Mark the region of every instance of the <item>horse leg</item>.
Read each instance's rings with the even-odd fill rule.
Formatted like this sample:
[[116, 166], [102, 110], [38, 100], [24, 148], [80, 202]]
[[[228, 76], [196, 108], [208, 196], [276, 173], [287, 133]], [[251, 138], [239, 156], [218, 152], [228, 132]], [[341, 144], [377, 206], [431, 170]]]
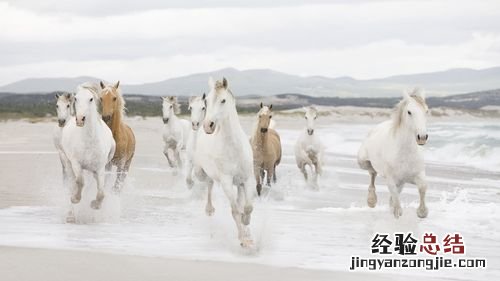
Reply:
[[271, 184], [271, 179], [274, 175], [274, 166], [273, 166], [268, 169], [267, 170], [267, 185], [270, 186]]
[[83, 172], [80, 166], [76, 163], [72, 163], [72, 169], [76, 185], [76, 189], [71, 198], [71, 202], [74, 204], [80, 203], [82, 191], [84, 185]]
[[277, 182], [276, 169], [276, 163], [274, 166], [273, 181], [273, 183], [276, 183]]
[[192, 189], [194, 182], [192, 178], [193, 168], [193, 163], [191, 159], [189, 159], [187, 165], [187, 169], [186, 182], [188, 189]]
[[303, 161], [299, 167], [301, 171], [303, 174], [305, 180], [307, 181], [308, 179], [308, 175], [305, 167], [305, 163]]
[[248, 180], [246, 183], [242, 184], [238, 187], [242, 189], [242, 194], [244, 197], [244, 208], [242, 216], [242, 223], [245, 225], [249, 225], [250, 223], [251, 218], [251, 214], [253, 210], [253, 193], [250, 187], [250, 183]]
[[262, 195], [261, 194], [262, 189], [261, 178], [263, 178], [263, 171], [259, 165], [254, 164], [254, 174], [256, 181], [256, 188], [258, 196]]
[[132, 158], [131, 156], [122, 166], [121, 162], [119, 166], [117, 166], [117, 176], [114, 187], [113, 188], [114, 191], [117, 192], [121, 191], [122, 188], [126, 177], [128, 173], [130, 166]]
[[91, 208], [96, 209], [96, 210], [101, 208], [101, 205], [105, 195], [103, 190], [104, 184], [104, 169], [96, 171], [92, 172], [97, 183], [97, 190], [96, 199], [91, 202]]
[[238, 203], [238, 201], [234, 194], [233, 185], [233, 180], [231, 176], [224, 176], [221, 180], [221, 185], [226, 195], [230, 202], [232, 213], [232, 215], [238, 230], [238, 237], [240, 241], [240, 245], [243, 247], [248, 247], [253, 244], [251, 237], [250, 232], [247, 226], [242, 224], [242, 220], [243, 214]]
[[425, 196], [427, 188], [427, 184], [426, 182], [424, 173], [421, 173], [421, 174], [417, 176], [415, 180], [415, 184], [417, 185], [420, 197], [420, 204], [417, 210], [417, 213], [418, 217], [422, 218], [426, 218], [428, 214], [428, 209], [425, 204]]
[[169, 149], [168, 145], [165, 145], [164, 150], [163, 152], [166, 157], [170, 167], [173, 168], [174, 166], [173, 159], [171, 159], [169, 153]]
[[388, 178], [387, 183], [391, 195], [390, 200], [390, 204], [393, 209], [393, 213], [395, 218], [398, 219], [401, 215], [402, 217], [402, 209], [400, 203], [399, 197], [399, 193], [398, 191], [399, 187], [395, 184], [393, 180], [389, 179]]
[[212, 203], [212, 191], [214, 183], [214, 182], [212, 179], [208, 178], [207, 181], [208, 184], [207, 185], [208, 189], [207, 202], [205, 210], [207, 215], [207, 216], [211, 216], [214, 214], [215, 210]]
[[180, 154], [180, 148], [177, 148], [175, 151], [175, 155], [177, 166], [178, 168], [182, 169], [182, 164], [183, 166], [182, 160]]

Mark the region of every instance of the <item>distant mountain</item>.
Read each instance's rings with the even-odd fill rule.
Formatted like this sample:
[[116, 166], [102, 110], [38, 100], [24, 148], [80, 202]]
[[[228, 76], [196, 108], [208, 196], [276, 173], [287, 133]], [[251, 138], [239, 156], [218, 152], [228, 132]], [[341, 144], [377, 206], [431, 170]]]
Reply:
[[[207, 81], [209, 76], [216, 78], [226, 77], [234, 93], [239, 96], [268, 96], [286, 93], [295, 93], [318, 97], [393, 97], [400, 96], [403, 89], [408, 89], [417, 86], [424, 88], [429, 96], [441, 96], [500, 88], [500, 66], [481, 70], [465, 69], [453, 69], [445, 71], [417, 74], [394, 76], [380, 79], [360, 80], [349, 77], [330, 78], [319, 76], [302, 77], [265, 69], [239, 70], [232, 68], [227, 68], [211, 72], [194, 74], [152, 83], [129, 85], [122, 81], [124, 92], [130, 94], [161, 95], [197, 95], [208, 90]], [[0, 87], [0, 92], [31, 93], [35, 92], [68, 91], [73, 91], [78, 84], [87, 81], [98, 81], [98, 78], [90, 77], [79, 77], [75, 78], [48, 78], [26, 79]]]

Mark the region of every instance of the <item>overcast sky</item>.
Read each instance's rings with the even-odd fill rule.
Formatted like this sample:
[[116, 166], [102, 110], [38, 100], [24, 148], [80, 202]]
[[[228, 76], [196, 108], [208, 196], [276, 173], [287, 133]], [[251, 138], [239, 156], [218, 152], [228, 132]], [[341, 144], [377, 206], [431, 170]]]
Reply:
[[0, 85], [30, 77], [70, 77], [89, 75], [112, 81], [119, 79], [128, 84], [156, 81], [178, 76], [230, 67], [241, 69], [266, 68], [297, 75], [349, 76], [360, 79], [376, 78], [393, 75], [444, 70], [457, 67], [484, 68], [500, 65], [500, 1], [368, 1], [358, 0], [325, 1], [319, 0], [243, 1], [221, 0], [216, 1], [148, 0], [135, 1], [125, 0], [68, 0], [64, 1], [46, 0], [0, 0]]

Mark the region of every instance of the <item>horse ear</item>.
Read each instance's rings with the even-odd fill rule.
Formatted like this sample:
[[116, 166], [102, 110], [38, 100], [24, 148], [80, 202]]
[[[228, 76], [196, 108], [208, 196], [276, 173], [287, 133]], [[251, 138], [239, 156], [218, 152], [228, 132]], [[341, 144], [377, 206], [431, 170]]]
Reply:
[[117, 82], [114, 86], [115, 89], [118, 89], [120, 82], [121, 81], [117, 81]]
[[71, 98], [71, 93], [66, 93], [65, 96], [68, 100], [69, 99]]
[[54, 96], [56, 100], [58, 100], [60, 96], [60, 94], [58, 93], [56, 93], [55, 96]]
[[226, 78], [224, 77], [223, 76], [223, 81], [222, 81], [224, 89], [227, 89], [228, 85], [228, 82]]
[[272, 108], [272, 103], [269, 107], [269, 110], [273, 109]]
[[103, 90], [105, 87], [105, 86], [103, 82], [104, 81], [100, 81], [100, 86]]
[[403, 93], [403, 99], [408, 100], [410, 99], [410, 96], [407, 90], [404, 90]]
[[205, 100], [206, 98], [206, 93], [203, 93], [202, 98], [202, 100]]
[[263, 108], [263, 103], [261, 101], [260, 106], [260, 108]]
[[213, 78], [214, 77], [209, 77], [208, 84], [208, 85], [210, 89], [214, 89], [215, 87], [215, 82]]
[[426, 95], [425, 91], [419, 88], [415, 89], [415, 94], [416, 92], [417, 96], [420, 96], [425, 102]]
[[192, 103], [196, 97], [192, 96], [191, 96], [188, 101], [188, 105]]

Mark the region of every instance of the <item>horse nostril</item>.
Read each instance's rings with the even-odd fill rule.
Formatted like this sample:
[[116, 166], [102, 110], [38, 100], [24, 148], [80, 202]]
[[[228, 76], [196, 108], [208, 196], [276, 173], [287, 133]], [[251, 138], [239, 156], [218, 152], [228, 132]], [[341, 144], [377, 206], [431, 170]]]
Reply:
[[209, 126], [210, 128], [214, 127], [215, 123], [214, 125], [214, 122], [210, 122]]
[[425, 140], [428, 140], [428, 134], [425, 135]]
[[82, 118], [82, 121], [85, 121], [86, 117], [84, 115]]
[[417, 139], [420, 140], [421, 139], [419, 134], [417, 134]]

